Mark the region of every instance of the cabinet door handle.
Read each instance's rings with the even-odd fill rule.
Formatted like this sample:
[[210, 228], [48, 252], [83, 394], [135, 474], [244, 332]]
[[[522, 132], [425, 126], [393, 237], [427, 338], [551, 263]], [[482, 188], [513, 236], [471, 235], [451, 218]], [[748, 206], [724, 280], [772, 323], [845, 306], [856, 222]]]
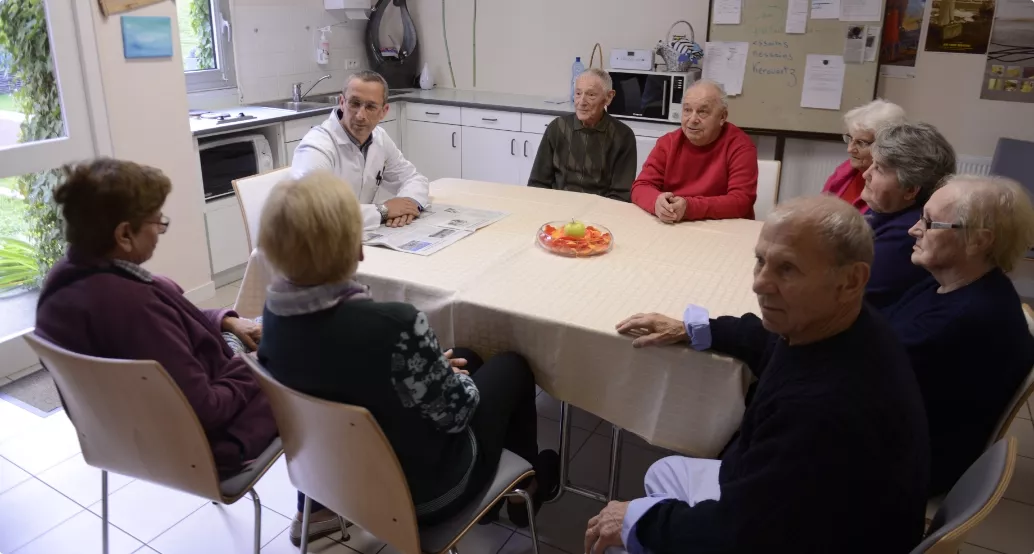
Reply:
[[499, 120], [496, 118], [482, 118], [482, 121], [491, 122], [496, 122]]
[[511, 154], [512, 156], [515, 155], [515, 149], [516, 139], [512, 139], [511, 142]]
[[527, 141], [524, 141], [524, 145], [523, 149], [524, 157], [528, 157], [527, 150], [528, 145], [529, 141], [525, 140]]
[[425, 111], [425, 115], [433, 115], [435, 116], [440, 115], [440, 112], [431, 112]]
[[456, 132], [452, 132], [452, 147], [455, 148], [456, 148]]

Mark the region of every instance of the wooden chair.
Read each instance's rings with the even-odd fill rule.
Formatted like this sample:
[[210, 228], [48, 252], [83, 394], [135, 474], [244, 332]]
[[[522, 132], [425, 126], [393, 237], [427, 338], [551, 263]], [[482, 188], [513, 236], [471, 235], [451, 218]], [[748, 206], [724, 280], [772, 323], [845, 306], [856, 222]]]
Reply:
[[516, 487], [519, 482], [535, 474], [530, 464], [515, 454], [504, 450], [495, 478], [480, 497], [450, 521], [432, 527], [418, 526], [414, 505], [400, 464], [387, 438], [369, 411], [364, 408], [316, 398], [290, 389], [269, 375], [252, 356], [246, 356], [245, 360], [257, 376], [271, 403], [283, 441], [290, 479], [293, 485], [306, 496], [303, 512], [301, 553], [306, 553], [310, 502], [314, 500], [366, 530], [404, 554], [437, 553], [456, 553], [456, 545], [497, 500], [511, 496], [523, 496], [528, 510], [534, 553], [538, 554], [538, 542], [530, 494]]
[[249, 251], [254, 250], [257, 244], [261, 213], [262, 209], [271, 190], [275, 185], [290, 176], [291, 167], [286, 167], [280, 169], [232, 181], [232, 185], [239, 203], [245, 224], [248, 241]]
[[759, 160], [758, 164], [759, 176], [758, 174], [757, 194], [754, 206], [755, 220], [764, 221], [778, 202], [779, 189], [780, 185], [781, 162], [772, 160]]
[[967, 470], [949, 492], [934, 516], [927, 536], [910, 554], [955, 554], [963, 543], [968, 533], [986, 518], [1004, 495], [1013, 474], [1016, 459], [1017, 441], [1011, 437], [993, 445]]
[[108, 509], [107, 472], [111, 471], [181, 491], [224, 504], [233, 504], [247, 493], [254, 503], [254, 553], [258, 554], [261, 546], [261, 505], [254, 486], [282, 453], [281, 441], [277, 438], [260, 456], [236, 476], [220, 481], [210, 446], [197, 416], [180, 389], [158, 362], [105, 359], [76, 354], [55, 345], [35, 334], [23, 336], [37, 354], [54, 379], [70, 419], [75, 427], [86, 464], [101, 469], [103, 538], [103, 553], [108, 553]]

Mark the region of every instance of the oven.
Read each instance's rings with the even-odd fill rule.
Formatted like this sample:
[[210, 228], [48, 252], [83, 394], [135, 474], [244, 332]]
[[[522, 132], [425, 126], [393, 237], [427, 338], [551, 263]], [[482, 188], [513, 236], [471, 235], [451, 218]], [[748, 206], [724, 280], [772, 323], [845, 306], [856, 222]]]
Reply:
[[199, 142], [200, 160], [205, 200], [210, 201], [234, 194], [232, 184], [234, 180], [274, 170], [274, 160], [268, 140], [262, 134], [247, 134], [228, 137], [217, 137]]

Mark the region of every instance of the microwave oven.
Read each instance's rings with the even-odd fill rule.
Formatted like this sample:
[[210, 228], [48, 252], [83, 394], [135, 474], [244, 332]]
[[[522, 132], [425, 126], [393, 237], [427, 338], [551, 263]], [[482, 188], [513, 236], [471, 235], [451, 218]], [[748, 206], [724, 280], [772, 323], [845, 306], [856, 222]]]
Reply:
[[627, 70], [610, 70], [615, 96], [608, 109], [608, 113], [617, 118], [680, 123], [682, 98], [687, 88], [699, 78], [699, 69], [695, 69], [688, 73], [681, 73]]
[[205, 200], [210, 201], [235, 194], [231, 183], [235, 180], [274, 170], [274, 161], [268, 140], [262, 134], [247, 134], [203, 140], [199, 143], [200, 159]]

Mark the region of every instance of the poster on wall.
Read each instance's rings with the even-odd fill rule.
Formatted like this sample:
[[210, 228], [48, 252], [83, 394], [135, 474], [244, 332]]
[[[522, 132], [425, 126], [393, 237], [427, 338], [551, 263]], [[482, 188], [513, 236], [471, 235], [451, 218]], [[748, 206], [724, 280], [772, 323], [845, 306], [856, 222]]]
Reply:
[[887, 0], [885, 14], [879, 61], [882, 75], [893, 77], [914, 77], [915, 66], [926, 4], [926, 0]]
[[984, 99], [1017, 102], [1034, 103], [1034, 27], [1031, 23], [1034, 19], [1034, 2], [1027, 0], [1000, 0], [990, 39], [980, 97]]
[[995, 0], [933, 0], [931, 15], [928, 25], [925, 49], [929, 51], [974, 54], [982, 54], [986, 53], [995, 11]]
[[121, 13], [139, 8], [145, 6], [158, 3], [164, 0], [99, 0], [102, 13], [106, 16]]

